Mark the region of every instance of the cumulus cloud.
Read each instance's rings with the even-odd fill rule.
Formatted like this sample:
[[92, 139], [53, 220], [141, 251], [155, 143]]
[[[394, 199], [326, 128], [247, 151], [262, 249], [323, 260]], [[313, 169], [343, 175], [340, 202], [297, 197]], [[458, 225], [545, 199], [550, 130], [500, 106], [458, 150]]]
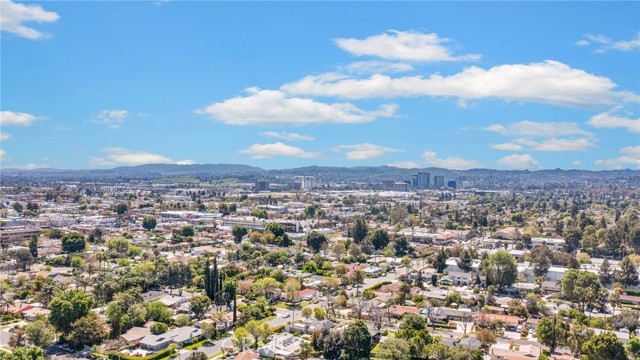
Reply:
[[192, 164], [193, 160], [185, 160], [175, 161], [168, 157], [162, 155], [141, 151], [133, 151], [122, 148], [112, 147], [101, 149], [101, 152], [105, 154], [103, 157], [92, 157], [88, 160], [92, 165], [99, 166], [109, 166], [128, 165], [132, 166], [148, 164]]
[[421, 165], [415, 162], [411, 161], [400, 161], [402, 162], [397, 162], [386, 164], [389, 166], [391, 166], [404, 169], [412, 169], [421, 168]]
[[394, 104], [381, 105], [377, 110], [367, 111], [361, 109], [350, 103], [337, 103], [329, 104], [306, 98], [289, 97], [285, 93], [275, 90], [263, 90], [256, 88], [251, 88], [247, 90], [248, 95], [243, 97], [237, 97], [213, 104], [201, 110], [196, 110], [196, 114], [207, 115], [216, 120], [231, 125], [262, 125], [285, 124], [334, 123], [362, 123], [369, 122], [381, 117], [394, 117], [398, 106]]
[[436, 152], [430, 150], [424, 152], [422, 156], [425, 163], [429, 166], [458, 170], [463, 170], [475, 168], [480, 168], [483, 166], [480, 162], [473, 160], [464, 159], [458, 156], [450, 156], [443, 158], [438, 157]]
[[592, 126], [599, 128], [624, 128], [631, 132], [640, 133], [640, 118], [631, 118], [623, 116], [617, 115], [616, 113], [621, 107], [617, 107], [609, 111], [592, 116], [588, 122]]
[[612, 103], [614, 99], [621, 98], [630, 101], [638, 101], [638, 95], [626, 92], [617, 92], [613, 90], [617, 85], [608, 78], [591, 74], [583, 70], [576, 69], [557, 61], [549, 60], [537, 63], [501, 65], [486, 69], [473, 66], [465, 68], [462, 72], [448, 76], [434, 74], [426, 78], [422, 76], [413, 76], [394, 78], [387, 75], [377, 74], [362, 79], [335, 73], [328, 73], [307, 76], [297, 81], [283, 85], [281, 89], [289, 94], [316, 96], [334, 96], [352, 99], [422, 96], [439, 97], [453, 97], [462, 100], [485, 99], [499, 99], [507, 101], [535, 102], [571, 106], [592, 106]]
[[446, 38], [441, 38], [437, 33], [431, 33], [427, 34], [415, 31], [399, 31], [391, 30], [386, 33], [372, 36], [365, 39], [347, 38], [339, 38], [335, 40], [337, 45], [342, 49], [354, 55], [359, 56], [366, 55], [380, 57], [385, 59], [396, 60], [422, 62], [461, 61], [478, 60], [481, 56], [476, 54], [456, 56], [452, 55], [452, 52], [445, 44], [451, 41]]
[[28, 113], [7, 111], [0, 111], [0, 125], [5, 126], [30, 126], [34, 122], [43, 118]]
[[10, 139], [11, 137], [11, 135], [9, 133], [5, 132], [0, 132], [0, 141], [5, 141]]
[[271, 144], [253, 144], [248, 148], [240, 151], [240, 153], [252, 155], [251, 159], [267, 159], [279, 156], [302, 158], [313, 158], [318, 156], [319, 153], [309, 152], [297, 147], [292, 146], [279, 142]]
[[488, 126], [484, 130], [498, 133], [507, 136], [547, 137], [573, 135], [580, 135], [591, 136], [592, 134], [580, 128], [578, 124], [574, 122], [545, 122], [521, 121], [506, 125], [496, 124]]
[[54, 22], [58, 20], [59, 16], [57, 13], [44, 10], [40, 5], [34, 4], [29, 5], [16, 3], [10, 0], [2, 0], [0, 3], [0, 29], [27, 39], [36, 40], [46, 38], [45, 34], [31, 27], [24, 25], [24, 23], [39, 23]]
[[313, 141], [314, 137], [306, 135], [298, 134], [299, 133], [280, 132], [270, 131], [260, 132], [260, 135], [267, 137], [286, 140], [295, 141]]
[[602, 35], [585, 34], [582, 39], [576, 42], [576, 45], [586, 47], [591, 46], [595, 47], [595, 53], [601, 54], [612, 50], [624, 52], [628, 52], [640, 48], [640, 32], [638, 32], [628, 40], [614, 40], [606, 36]]
[[402, 152], [405, 150], [401, 149], [390, 148], [368, 143], [362, 143], [364, 144], [342, 145], [338, 146], [333, 149], [339, 152], [345, 151], [345, 156], [347, 160], [365, 160], [377, 158], [384, 156], [388, 153], [397, 152]]
[[540, 142], [533, 141], [529, 139], [519, 139], [515, 141], [525, 144], [533, 150], [542, 151], [585, 151], [595, 146], [592, 139], [588, 138], [578, 138], [574, 139], [564, 138], [550, 138]]
[[503, 143], [499, 144], [489, 144], [489, 145], [492, 149], [504, 151], [516, 151], [523, 150], [523, 146], [518, 144], [512, 143]]
[[506, 156], [498, 160], [497, 163], [502, 166], [514, 169], [532, 169], [539, 168], [540, 165], [538, 161], [533, 158], [530, 154], [524, 154], [520, 155], [516, 154], [511, 154], [513, 155]]
[[633, 167], [640, 169], [640, 145], [634, 146], [625, 147], [619, 150], [621, 156], [617, 158], [611, 159], [598, 160], [594, 163], [597, 166], [610, 169], [620, 169], [624, 168]]
[[394, 73], [411, 71], [415, 68], [411, 64], [394, 62], [390, 62], [375, 60], [365, 61], [355, 62], [351, 63], [346, 66], [342, 67], [342, 69], [348, 72], [358, 74], [386, 73]]
[[122, 110], [116, 109], [108, 110], [104, 110], [92, 119], [92, 122], [105, 125], [110, 128], [116, 129], [121, 127], [124, 124], [125, 120], [129, 114], [127, 110]]

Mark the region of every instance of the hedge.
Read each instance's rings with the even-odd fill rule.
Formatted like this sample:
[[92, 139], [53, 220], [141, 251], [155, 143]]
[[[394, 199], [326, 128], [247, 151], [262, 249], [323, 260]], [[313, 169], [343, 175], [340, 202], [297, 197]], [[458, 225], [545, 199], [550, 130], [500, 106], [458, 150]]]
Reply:
[[118, 352], [109, 352], [109, 359], [114, 360], [157, 360], [162, 359], [171, 355], [176, 352], [176, 345], [172, 343], [169, 347], [156, 353], [146, 356], [142, 357], [136, 356], [132, 356], [127, 354], [123, 354]]
[[366, 290], [374, 291], [375, 290], [379, 290], [382, 286], [392, 284], [392, 281], [390, 281], [386, 280], [388, 281], [383, 281], [365, 289]]

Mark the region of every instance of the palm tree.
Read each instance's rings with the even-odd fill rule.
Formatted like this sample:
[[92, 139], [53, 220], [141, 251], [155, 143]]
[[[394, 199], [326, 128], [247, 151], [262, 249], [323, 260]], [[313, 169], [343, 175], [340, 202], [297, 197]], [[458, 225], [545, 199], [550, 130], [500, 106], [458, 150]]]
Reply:
[[300, 345], [299, 356], [300, 360], [306, 360], [311, 357], [311, 356], [313, 352], [313, 348], [310, 343], [306, 342], [305, 342]]
[[567, 343], [572, 352], [575, 356], [579, 356], [581, 350], [584, 343], [590, 339], [593, 335], [593, 331], [589, 329], [584, 329], [582, 325], [579, 326], [575, 325], [571, 328], [567, 338]]

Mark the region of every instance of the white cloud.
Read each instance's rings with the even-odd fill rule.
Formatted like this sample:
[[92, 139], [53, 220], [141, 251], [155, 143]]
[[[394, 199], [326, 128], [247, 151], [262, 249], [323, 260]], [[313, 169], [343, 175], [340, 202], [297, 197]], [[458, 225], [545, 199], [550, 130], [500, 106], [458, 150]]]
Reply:
[[531, 140], [521, 139], [515, 140], [522, 143], [526, 142], [530, 146], [532, 150], [543, 151], [585, 151], [592, 147], [596, 146], [591, 139], [587, 138], [567, 139], [569, 138], [551, 138], [540, 142], [531, 141]]
[[411, 65], [406, 63], [390, 62], [375, 60], [365, 61], [355, 62], [351, 63], [346, 66], [342, 67], [342, 69], [348, 72], [358, 74], [385, 73], [394, 73], [411, 71], [415, 68]]
[[7, 152], [3, 149], [0, 149], [0, 162], [6, 162], [10, 160], [6, 153]]
[[313, 158], [318, 156], [318, 153], [309, 152], [297, 147], [292, 146], [279, 142], [271, 144], [254, 144], [247, 148], [238, 152], [245, 154], [250, 154], [252, 159], [267, 159], [279, 156], [302, 158]]
[[492, 149], [504, 151], [516, 151], [523, 150], [523, 146], [518, 144], [512, 143], [504, 143], [500, 144], [489, 144], [489, 145]]
[[294, 141], [313, 141], [314, 137], [306, 135], [298, 134], [299, 133], [280, 132], [270, 131], [260, 132], [260, 135], [273, 138]]
[[506, 156], [502, 158], [497, 161], [498, 164], [509, 168], [518, 169], [532, 169], [539, 168], [540, 165], [538, 161], [533, 158], [530, 154], [524, 154], [520, 155], [516, 154], [511, 154], [513, 155]]
[[477, 161], [464, 159], [458, 156], [449, 156], [446, 158], [439, 158], [436, 152], [428, 150], [424, 152], [422, 156], [425, 163], [429, 166], [458, 170], [463, 170], [475, 168], [481, 168], [482, 164]]
[[362, 143], [364, 144], [342, 145], [338, 146], [334, 148], [334, 151], [339, 151], [337, 152], [346, 151], [345, 156], [347, 160], [365, 160], [377, 158], [384, 156], [388, 153], [397, 152], [403, 152], [404, 150], [400, 149], [390, 148], [368, 143]]
[[0, 125], [5, 126], [30, 126], [34, 122], [38, 120], [42, 119], [42, 117], [38, 117], [31, 114], [19, 112], [5, 111], [0, 111]]
[[577, 166], [583, 165], [581, 164], [583, 163], [579, 160], [574, 160], [573, 162], [572, 160], [572, 165]]
[[595, 52], [601, 54], [611, 50], [615, 50], [624, 52], [628, 52], [640, 48], [640, 32], [638, 32], [628, 40], [613, 40], [606, 36], [602, 35], [585, 34], [583, 38], [575, 43], [576, 45], [585, 47], [592, 45], [596, 46]]
[[595, 165], [606, 168], [613, 169], [620, 169], [627, 168], [630, 166], [635, 168], [640, 169], [640, 145], [636, 146], [631, 146], [622, 148], [619, 152], [622, 154], [620, 157], [614, 159], [596, 160]]
[[613, 114], [621, 108], [617, 107], [609, 111], [592, 116], [588, 122], [588, 124], [597, 128], [625, 128], [631, 132], [640, 133], [640, 118], [634, 119]]
[[244, 97], [237, 97], [213, 104], [202, 110], [196, 110], [197, 114], [207, 115], [221, 122], [231, 125], [262, 125], [285, 124], [334, 123], [363, 123], [372, 121], [380, 117], [393, 117], [398, 106], [394, 104], [386, 104], [373, 111], [365, 111], [349, 103], [338, 103], [328, 104], [305, 98], [288, 97], [285, 93], [275, 90], [262, 90], [255, 88], [247, 89], [248, 95]]
[[31, 163], [23, 166], [12, 166], [12, 168], [26, 170], [32, 170], [44, 168], [48, 168], [51, 166], [47, 164], [43, 164]]
[[572, 106], [592, 106], [612, 103], [616, 97], [631, 101], [640, 101], [638, 94], [612, 91], [617, 85], [608, 78], [591, 74], [556, 61], [547, 60], [543, 62], [527, 64], [513, 64], [501, 65], [486, 69], [473, 66], [465, 68], [462, 72], [448, 76], [434, 74], [428, 77], [416, 76], [393, 78], [387, 75], [378, 74], [362, 79], [334, 73], [329, 73], [307, 76], [297, 81], [283, 85], [281, 89], [290, 94], [316, 96], [335, 96], [353, 99], [398, 97], [405, 96], [455, 97], [462, 100], [479, 99], [499, 99], [507, 101], [536, 102]]
[[97, 124], [103, 124], [110, 128], [116, 129], [121, 127], [124, 123], [128, 115], [128, 110], [111, 109], [113, 110], [104, 110], [99, 114], [92, 119], [93, 122]]
[[0, 3], [0, 30], [8, 32], [29, 39], [36, 40], [46, 38], [45, 34], [33, 28], [24, 25], [23, 23], [33, 22], [37, 23], [54, 22], [59, 19], [59, 15], [54, 12], [46, 11], [39, 5], [34, 4], [30, 5], [15, 3], [10, 0], [2, 0]]
[[387, 164], [389, 166], [391, 166], [404, 169], [414, 169], [423, 167], [419, 164], [415, 162], [409, 161], [404, 161], [400, 162], [396, 162]]
[[175, 164], [180, 165], [192, 165], [197, 163], [193, 160], [189, 159], [185, 160], [181, 160], [176, 162]]
[[335, 40], [338, 46], [342, 49], [354, 55], [359, 56], [367, 55], [380, 57], [386, 59], [421, 62], [460, 61], [478, 60], [481, 56], [476, 54], [456, 56], [453, 56], [451, 50], [444, 45], [451, 40], [439, 37], [436, 33], [427, 34], [414, 31], [399, 31], [391, 30], [386, 33], [372, 36], [365, 39], [345, 38], [340, 38]]
[[192, 160], [185, 160], [175, 161], [168, 157], [162, 155], [141, 151], [132, 151], [122, 148], [110, 147], [100, 150], [106, 155], [103, 157], [91, 157], [89, 160], [92, 165], [101, 166], [107, 166], [128, 165], [132, 166], [148, 164], [186, 164], [193, 163]]
[[506, 125], [496, 124], [484, 128], [484, 130], [489, 131], [496, 132], [506, 136], [518, 136], [541, 137], [563, 136], [570, 135], [580, 135], [591, 136], [592, 134], [580, 128], [578, 124], [573, 122], [545, 122], [521, 121]]
[[0, 141], [5, 141], [10, 139], [11, 138], [11, 134], [10, 134], [6, 132], [0, 132]]

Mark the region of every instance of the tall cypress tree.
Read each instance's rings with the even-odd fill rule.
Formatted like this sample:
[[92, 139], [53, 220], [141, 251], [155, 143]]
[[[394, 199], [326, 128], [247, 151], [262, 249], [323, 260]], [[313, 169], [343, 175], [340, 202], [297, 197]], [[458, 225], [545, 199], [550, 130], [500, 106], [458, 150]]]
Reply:
[[211, 299], [212, 297], [210, 283], [210, 260], [208, 256], [207, 257], [207, 258], [205, 266], [205, 294]]

